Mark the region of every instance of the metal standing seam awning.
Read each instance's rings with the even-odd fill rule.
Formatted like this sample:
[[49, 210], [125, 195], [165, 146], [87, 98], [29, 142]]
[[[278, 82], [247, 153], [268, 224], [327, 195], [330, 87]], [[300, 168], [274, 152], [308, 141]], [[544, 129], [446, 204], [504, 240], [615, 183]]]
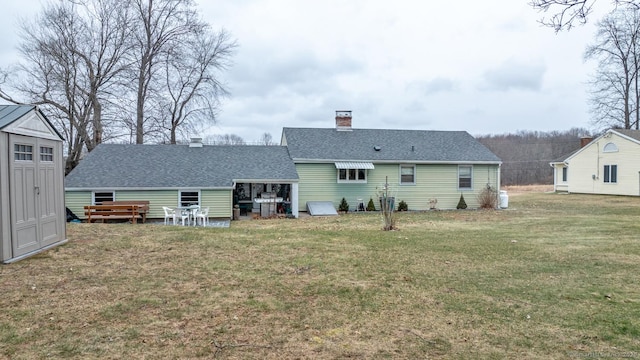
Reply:
[[335, 165], [337, 169], [374, 169], [374, 167], [373, 163], [369, 162], [335, 162]]

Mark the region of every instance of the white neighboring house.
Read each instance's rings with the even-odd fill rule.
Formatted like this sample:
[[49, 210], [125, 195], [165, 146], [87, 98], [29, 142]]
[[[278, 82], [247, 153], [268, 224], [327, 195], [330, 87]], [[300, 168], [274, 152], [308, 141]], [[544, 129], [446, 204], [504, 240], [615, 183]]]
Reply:
[[618, 129], [607, 131], [602, 135], [590, 141], [583, 141], [580, 149], [574, 152], [563, 160], [550, 163], [554, 172], [554, 190], [577, 193], [640, 196], [640, 130]]

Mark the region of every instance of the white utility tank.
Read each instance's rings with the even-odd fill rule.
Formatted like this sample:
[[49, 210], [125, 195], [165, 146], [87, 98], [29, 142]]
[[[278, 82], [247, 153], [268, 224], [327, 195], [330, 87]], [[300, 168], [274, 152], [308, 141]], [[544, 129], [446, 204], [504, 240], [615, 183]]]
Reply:
[[506, 190], [501, 190], [499, 193], [500, 204], [500, 208], [502, 208], [504, 209], [508, 207], [508, 195]]

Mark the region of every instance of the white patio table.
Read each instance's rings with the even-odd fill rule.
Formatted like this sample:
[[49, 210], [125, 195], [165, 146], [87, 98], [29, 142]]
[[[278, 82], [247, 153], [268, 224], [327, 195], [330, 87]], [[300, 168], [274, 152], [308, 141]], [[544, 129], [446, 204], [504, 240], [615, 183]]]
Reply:
[[188, 221], [190, 225], [193, 218], [193, 226], [196, 226], [196, 216], [195, 216], [200, 207], [199, 205], [191, 205], [187, 206], [178, 206], [176, 209], [180, 211], [180, 214], [186, 213], [188, 216]]

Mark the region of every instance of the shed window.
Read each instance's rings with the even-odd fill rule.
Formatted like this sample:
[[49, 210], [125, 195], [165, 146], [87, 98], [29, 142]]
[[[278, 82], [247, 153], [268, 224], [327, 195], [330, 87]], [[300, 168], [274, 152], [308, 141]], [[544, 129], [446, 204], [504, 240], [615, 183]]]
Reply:
[[99, 205], [103, 203], [105, 201], [114, 201], [115, 197], [113, 192], [94, 192], [93, 195], [93, 204], [95, 205]]
[[617, 165], [604, 165], [604, 183], [617, 183]]
[[180, 191], [180, 206], [200, 205], [199, 204], [199, 191]]
[[462, 165], [458, 167], [458, 178], [459, 186], [458, 184], [459, 189], [472, 189], [472, 166], [468, 165]]
[[53, 149], [54, 148], [50, 147], [41, 146], [40, 149], [40, 160], [44, 162], [53, 162], [54, 159], [53, 154]]
[[403, 184], [412, 185], [410, 184], [415, 184], [415, 165], [401, 165], [400, 168], [400, 183]]
[[18, 144], [14, 144], [14, 159], [17, 161], [33, 161], [33, 146], [29, 145]]

